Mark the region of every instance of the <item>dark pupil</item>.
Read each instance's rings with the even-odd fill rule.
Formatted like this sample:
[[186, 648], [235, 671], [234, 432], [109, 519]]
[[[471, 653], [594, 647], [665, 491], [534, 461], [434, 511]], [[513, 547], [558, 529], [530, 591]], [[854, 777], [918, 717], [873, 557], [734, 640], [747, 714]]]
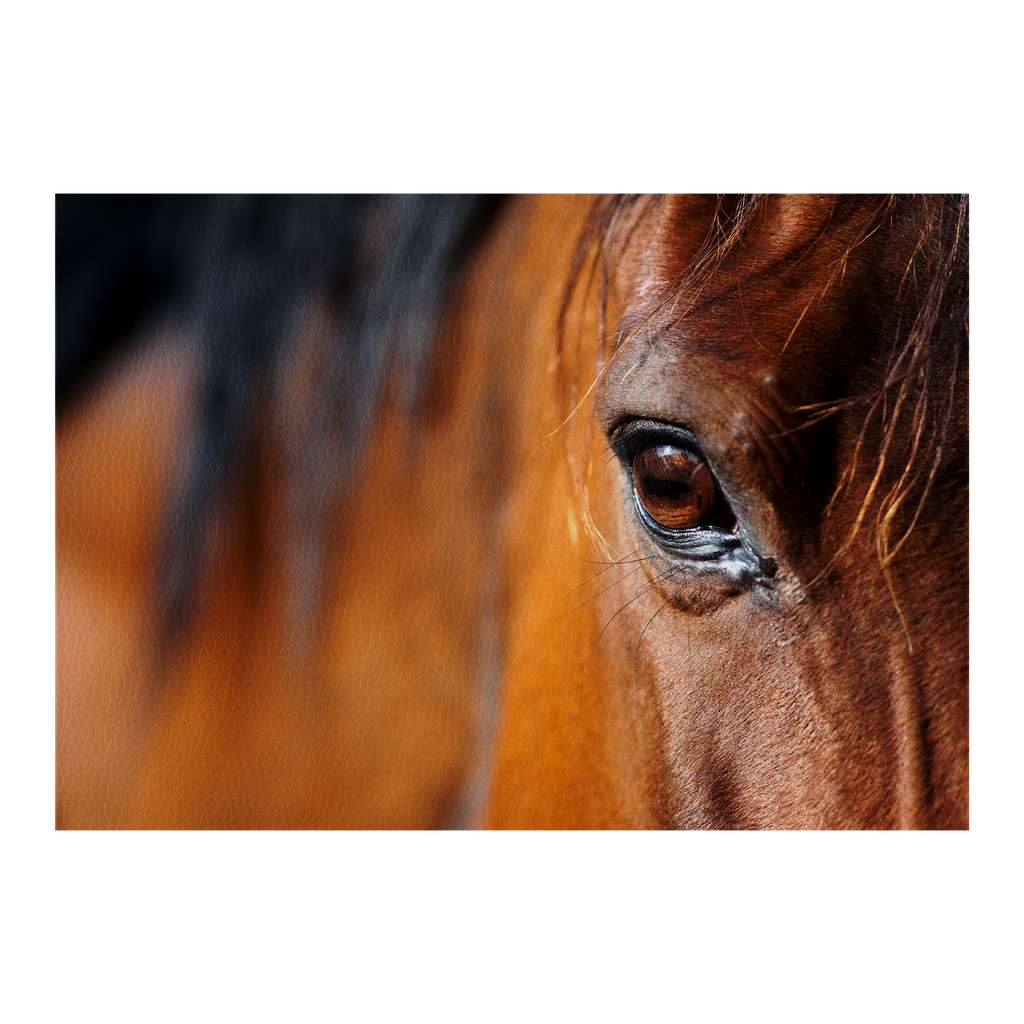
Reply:
[[[661, 479], [648, 475], [643, 478], [643, 487], [646, 492], [656, 497], [668, 499], [672, 501], [678, 501], [682, 495], [690, 491], [690, 485], [686, 482], [667, 479]], [[699, 504], [701, 500], [700, 495], [695, 495], [695, 499]]]

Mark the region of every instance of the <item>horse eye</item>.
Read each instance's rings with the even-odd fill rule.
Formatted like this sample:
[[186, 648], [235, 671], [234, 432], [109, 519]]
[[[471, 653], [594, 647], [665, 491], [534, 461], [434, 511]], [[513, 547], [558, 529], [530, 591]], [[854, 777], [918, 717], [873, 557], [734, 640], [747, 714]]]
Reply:
[[677, 530], [709, 525], [715, 518], [718, 503], [715, 482], [707, 466], [695, 453], [666, 443], [640, 451], [633, 459], [633, 478], [636, 495], [651, 518], [660, 526], [666, 529]]

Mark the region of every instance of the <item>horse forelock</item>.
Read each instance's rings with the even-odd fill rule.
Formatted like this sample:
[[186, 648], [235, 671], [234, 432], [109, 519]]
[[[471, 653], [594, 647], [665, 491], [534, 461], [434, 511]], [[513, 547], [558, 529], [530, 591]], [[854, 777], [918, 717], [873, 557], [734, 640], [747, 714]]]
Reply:
[[[661, 196], [623, 196], [596, 200], [581, 234], [567, 284], [557, 333], [562, 396], [573, 437], [568, 450], [585, 530], [601, 549], [607, 549], [587, 510], [589, 447], [596, 443], [594, 417], [583, 409], [595, 388], [634, 338], [653, 344], [666, 333], [689, 327], [711, 308], [722, 283], [760, 268], [772, 276], [813, 266], [818, 273], [808, 302], [792, 317], [780, 356], [849, 276], [853, 263], [878, 246], [903, 255], [898, 280], [889, 279], [894, 320], [884, 369], [867, 389], [825, 400], [811, 400], [779, 411], [750, 394], [747, 402], [765, 447], [794, 449], [785, 440], [845, 410], [863, 408], [863, 424], [850, 462], [843, 468], [828, 512], [860, 471], [869, 473], [850, 532], [833, 556], [831, 565], [844, 554], [869, 516], [874, 515], [875, 543], [883, 573], [916, 526], [943, 456], [953, 412], [957, 380], [965, 365], [968, 316], [968, 201], [966, 196], [777, 197], [754, 194], [687, 197], [674, 205]], [[595, 375], [584, 390], [579, 377], [587, 340], [577, 334], [575, 349], [568, 344], [568, 308], [582, 297], [597, 304], [599, 329], [596, 341]], [[862, 448], [880, 422], [882, 436], [869, 467], [863, 465]], [[892, 532], [909, 501], [915, 502], [898, 537]], [[631, 308], [615, 308], [625, 290], [633, 295]], [[585, 425], [577, 430], [575, 420], [586, 415]], [[807, 358], [796, 345], [793, 356]]]
[[[830, 402], [811, 403], [794, 410], [808, 415], [804, 428], [859, 405], [865, 411], [852, 458], [844, 468], [827, 510], [831, 510], [861, 469], [867, 480], [851, 529], [820, 576], [843, 556], [874, 509], [874, 540], [878, 559], [912, 651], [912, 642], [892, 586], [889, 565], [918, 523], [944, 454], [956, 402], [957, 381], [966, 364], [968, 328], [967, 196], [894, 196], [867, 213], [839, 260], [842, 274], [854, 250], [887, 224], [895, 235], [904, 237], [904, 263], [893, 303], [898, 325], [890, 339], [885, 368], [872, 390]], [[860, 452], [874, 426], [881, 429], [873, 464], [859, 467]], [[914, 499], [915, 504], [902, 534], [894, 540], [895, 521], [904, 504]]]

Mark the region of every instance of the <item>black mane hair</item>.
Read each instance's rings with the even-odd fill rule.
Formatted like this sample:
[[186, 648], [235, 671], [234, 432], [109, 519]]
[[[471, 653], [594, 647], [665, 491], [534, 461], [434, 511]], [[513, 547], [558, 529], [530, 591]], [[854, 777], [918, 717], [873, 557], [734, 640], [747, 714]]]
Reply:
[[314, 298], [327, 303], [334, 329], [317, 415], [321, 427], [330, 432], [336, 464], [324, 468], [330, 483], [318, 488], [321, 513], [331, 494], [354, 474], [388, 369], [396, 367], [402, 382], [402, 400], [411, 416], [417, 413], [424, 368], [441, 308], [457, 274], [502, 207], [500, 196], [57, 196], [56, 201], [56, 409], [59, 422], [129, 342], [137, 343], [164, 317], [180, 324], [199, 343], [200, 395], [182, 477], [168, 498], [156, 595], [166, 643], [174, 640], [189, 623], [206, 554], [209, 523], [216, 503], [236, 474], [257, 429], [266, 393], [306, 303]]

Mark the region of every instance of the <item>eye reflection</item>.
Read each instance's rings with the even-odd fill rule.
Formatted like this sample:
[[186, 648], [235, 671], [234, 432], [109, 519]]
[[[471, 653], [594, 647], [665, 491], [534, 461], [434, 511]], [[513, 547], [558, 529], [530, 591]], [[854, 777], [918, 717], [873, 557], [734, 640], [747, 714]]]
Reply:
[[692, 452], [672, 445], [665, 444], [645, 449], [633, 458], [633, 476], [636, 493], [645, 510], [657, 524], [667, 529], [677, 530], [712, 524], [715, 517], [717, 501], [715, 482], [704, 462]]

